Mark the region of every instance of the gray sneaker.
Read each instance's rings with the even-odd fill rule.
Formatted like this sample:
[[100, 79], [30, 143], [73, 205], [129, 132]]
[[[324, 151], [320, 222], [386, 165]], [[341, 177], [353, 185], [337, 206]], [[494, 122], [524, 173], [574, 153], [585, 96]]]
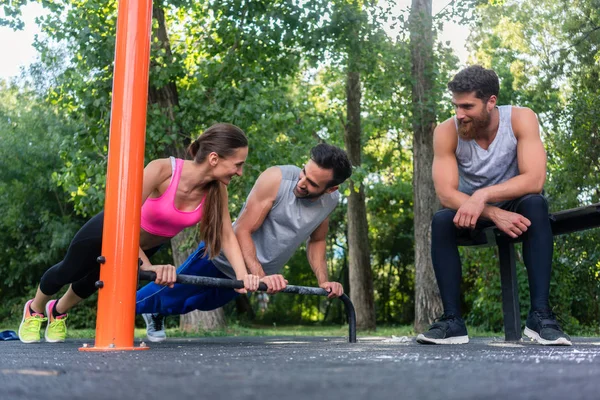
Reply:
[[161, 342], [167, 339], [166, 333], [164, 328], [164, 324], [165, 316], [158, 314], [142, 314], [143, 319], [146, 323], [147, 337], [150, 342]]

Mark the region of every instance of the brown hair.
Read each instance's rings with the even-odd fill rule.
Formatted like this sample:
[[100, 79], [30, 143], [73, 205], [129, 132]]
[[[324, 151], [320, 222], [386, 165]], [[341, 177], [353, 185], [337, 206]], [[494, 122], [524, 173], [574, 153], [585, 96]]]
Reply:
[[454, 93], [466, 93], [475, 92], [475, 97], [481, 99], [485, 102], [493, 95], [497, 97], [499, 93], [499, 79], [495, 71], [491, 69], [486, 69], [479, 65], [473, 65], [465, 68], [455, 75], [453, 79], [447, 85], [450, 91]]
[[[188, 153], [196, 163], [201, 163], [205, 161], [210, 153], [214, 152], [220, 157], [225, 158], [232, 155], [237, 149], [249, 146], [245, 133], [241, 129], [234, 125], [225, 123], [219, 123], [213, 125], [203, 132], [188, 148]], [[206, 190], [206, 195], [203, 206], [203, 215], [200, 227], [200, 237], [205, 243], [205, 250], [204, 255], [208, 254], [210, 259], [214, 258], [220, 253], [221, 247], [221, 234], [223, 221], [222, 214], [224, 206], [223, 201], [225, 189], [225, 185], [217, 180], [214, 180], [207, 185]]]

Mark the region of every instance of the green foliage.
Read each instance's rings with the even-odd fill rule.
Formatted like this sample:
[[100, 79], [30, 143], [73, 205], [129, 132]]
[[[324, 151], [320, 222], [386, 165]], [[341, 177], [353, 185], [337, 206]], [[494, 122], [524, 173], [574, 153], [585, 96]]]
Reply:
[[27, 4], [29, 0], [0, 0], [0, 6], [2, 11], [2, 15], [0, 15], [0, 26], [6, 26], [16, 30], [21, 30], [24, 26], [23, 22], [20, 18], [22, 14], [20, 9]]
[[13, 313], [20, 314], [22, 307], [22, 295], [33, 295], [40, 276], [46, 269], [62, 259], [71, 238], [82, 222], [74, 213], [65, 193], [57, 188], [53, 172], [60, 163], [58, 152], [61, 142], [73, 133], [76, 125], [54, 108], [49, 107], [37, 96], [28, 89], [0, 81], [0, 91], [3, 101], [0, 105], [0, 210], [0, 240], [3, 244], [0, 254], [0, 263], [3, 272], [0, 281], [0, 297], [7, 300], [0, 311], [0, 321]]

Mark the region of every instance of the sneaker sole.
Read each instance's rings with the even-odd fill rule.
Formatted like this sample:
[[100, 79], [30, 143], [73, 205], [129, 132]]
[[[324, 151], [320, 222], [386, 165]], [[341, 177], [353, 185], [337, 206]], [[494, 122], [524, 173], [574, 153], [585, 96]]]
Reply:
[[25, 321], [25, 317], [27, 310], [27, 308], [31, 302], [32, 301], [27, 301], [24, 307], [23, 312], [23, 316], [21, 324], [19, 327], [18, 333], [19, 339], [22, 343], [30, 344], [31, 343], [40, 343], [41, 339], [39, 340], [25, 341], [27, 340], [22, 339], [21, 330], [21, 328], [23, 324]]
[[442, 339], [438, 339], [428, 338], [422, 334], [418, 334], [416, 341], [421, 344], [438, 344], [442, 345], [447, 344], [465, 344], [469, 343], [469, 336], [456, 336]]
[[559, 338], [553, 341], [544, 339], [540, 337], [538, 333], [526, 327], [523, 334], [532, 340], [537, 342], [543, 345], [566, 346], [571, 346], [572, 342], [565, 338]]
[[53, 302], [49, 301], [51, 302], [46, 303], [45, 311], [48, 319], [47, 324], [45, 331], [44, 337], [46, 342], [53, 343], [61, 343], [65, 341], [64, 339], [60, 339], [56, 340], [52, 339], [49, 339], [47, 335], [49, 326], [50, 324], [50, 316], [52, 312], [52, 309], [49, 309], [49, 305]]
[[166, 340], [168, 338], [166, 337], [160, 337], [158, 338], [150, 336], [147, 335], [147, 340], [154, 343], [162, 342]]

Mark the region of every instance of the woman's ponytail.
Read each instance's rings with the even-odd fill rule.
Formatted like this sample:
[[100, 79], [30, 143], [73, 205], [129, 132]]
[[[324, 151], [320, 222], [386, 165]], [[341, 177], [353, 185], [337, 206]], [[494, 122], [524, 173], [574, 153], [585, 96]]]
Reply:
[[[248, 146], [248, 142], [244, 132], [236, 126], [231, 124], [221, 123], [213, 125], [209, 128], [196, 140], [188, 147], [188, 152], [195, 162], [200, 163], [204, 162], [210, 153], [214, 152], [221, 157], [227, 157], [231, 155], [238, 149]], [[223, 203], [226, 189], [225, 185], [219, 181], [216, 180], [209, 183], [206, 188], [206, 196], [203, 206], [203, 215], [200, 227], [200, 237], [205, 243], [205, 251], [204, 255], [208, 255], [210, 259], [218, 256], [221, 250], [221, 235], [223, 224], [223, 213], [227, 206]]]

